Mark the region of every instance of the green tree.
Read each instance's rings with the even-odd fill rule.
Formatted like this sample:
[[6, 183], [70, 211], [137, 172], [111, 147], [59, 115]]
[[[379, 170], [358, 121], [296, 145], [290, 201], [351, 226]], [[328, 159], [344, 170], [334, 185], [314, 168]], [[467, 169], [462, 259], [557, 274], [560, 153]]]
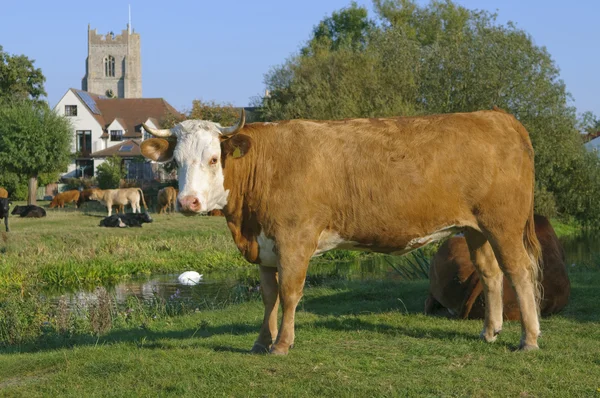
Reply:
[[530, 35], [510, 23], [503, 25], [496, 23], [496, 15], [485, 11], [469, 10], [450, 1], [433, 1], [422, 7], [412, 0], [374, 0], [378, 21], [371, 23], [365, 11], [355, 5], [335, 13], [321, 22], [301, 51], [265, 74], [265, 84], [271, 95], [254, 101], [264, 120], [300, 118], [328, 119], [464, 112], [500, 107], [515, 115], [529, 131], [536, 153], [536, 210], [544, 213], [576, 216], [583, 223], [600, 223], [600, 213], [592, 204], [594, 195], [600, 194], [600, 183], [595, 176], [600, 174], [600, 166], [585, 152], [579, 132], [575, 109], [569, 105], [570, 98], [555, 62], [545, 48], [535, 45]]
[[0, 48], [0, 99], [33, 100], [37, 100], [46, 95], [44, 87], [45, 78], [42, 73], [41, 69], [33, 67], [34, 61], [23, 55], [11, 55], [3, 51], [2, 45]]
[[210, 101], [194, 100], [192, 103], [192, 108], [188, 115], [188, 118], [193, 119], [209, 120], [224, 126], [229, 126], [238, 122], [240, 115], [240, 111], [231, 104], [227, 103], [220, 104], [214, 101]]
[[50, 178], [66, 168], [71, 159], [71, 125], [67, 119], [58, 115], [48, 107], [45, 102], [37, 103], [29, 101], [12, 101], [0, 107], [0, 170], [15, 174], [20, 178], [27, 178], [29, 181], [28, 204], [35, 204], [38, 179], [42, 175]]
[[118, 188], [122, 179], [126, 177], [126, 171], [123, 165], [122, 158], [116, 155], [114, 155], [106, 159], [107, 160], [97, 167], [97, 180], [100, 189], [111, 189]]
[[592, 134], [600, 132], [600, 120], [594, 113], [590, 111], [586, 111], [581, 114], [578, 119], [578, 127], [579, 131], [583, 134]]

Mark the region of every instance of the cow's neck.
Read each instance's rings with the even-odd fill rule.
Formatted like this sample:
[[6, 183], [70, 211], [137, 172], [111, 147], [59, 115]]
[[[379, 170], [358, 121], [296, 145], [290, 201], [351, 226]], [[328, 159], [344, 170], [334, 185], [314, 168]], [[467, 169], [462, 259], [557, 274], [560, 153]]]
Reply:
[[249, 262], [258, 263], [259, 248], [257, 238], [261, 231], [261, 226], [258, 221], [257, 213], [259, 204], [256, 199], [262, 190], [259, 182], [265, 179], [256, 178], [259, 173], [257, 160], [260, 156], [260, 148], [255, 144], [244, 157], [236, 159], [229, 157], [224, 161], [224, 188], [229, 191], [227, 203], [223, 210], [230, 230], [237, 246], [240, 251]]

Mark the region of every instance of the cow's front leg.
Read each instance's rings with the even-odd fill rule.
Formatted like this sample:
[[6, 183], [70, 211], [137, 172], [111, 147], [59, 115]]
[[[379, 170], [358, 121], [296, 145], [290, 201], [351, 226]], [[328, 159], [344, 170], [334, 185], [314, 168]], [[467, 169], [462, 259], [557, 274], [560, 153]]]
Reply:
[[9, 232], [8, 217], [8, 211], [5, 217], [5, 224], [6, 232]]
[[277, 319], [279, 303], [277, 272], [277, 267], [259, 266], [260, 272], [260, 285], [262, 297], [265, 308], [263, 322], [257, 339], [252, 348], [251, 352], [256, 353], [267, 353], [277, 336]]
[[287, 247], [283, 245], [278, 245], [280, 262], [278, 267], [279, 279], [279, 295], [282, 305], [283, 315], [281, 325], [277, 339], [270, 351], [273, 354], [284, 355], [288, 353], [289, 349], [294, 343], [295, 312], [298, 303], [301, 298], [310, 256], [314, 253], [314, 247], [311, 252], [308, 247], [297, 246]]

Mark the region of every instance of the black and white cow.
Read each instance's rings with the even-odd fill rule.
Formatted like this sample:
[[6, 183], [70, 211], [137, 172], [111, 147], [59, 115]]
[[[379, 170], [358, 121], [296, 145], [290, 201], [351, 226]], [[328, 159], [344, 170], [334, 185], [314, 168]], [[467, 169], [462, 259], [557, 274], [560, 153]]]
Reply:
[[142, 227], [142, 223], [150, 223], [154, 221], [148, 213], [144, 212], [145, 213], [135, 213], [117, 214], [106, 217], [102, 220], [100, 222], [99, 226], [110, 227], [118, 227], [122, 228], [129, 227]]
[[8, 223], [9, 211], [10, 202], [9, 199], [5, 198], [0, 198], [0, 220], [3, 219], [5, 224], [6, 232], [9, 232], [9, 227]]

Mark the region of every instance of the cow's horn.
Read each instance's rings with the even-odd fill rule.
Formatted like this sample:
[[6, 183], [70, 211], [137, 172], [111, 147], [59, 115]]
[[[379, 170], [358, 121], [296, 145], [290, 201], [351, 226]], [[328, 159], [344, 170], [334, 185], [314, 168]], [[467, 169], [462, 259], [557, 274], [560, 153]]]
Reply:
[[173, 135], [172, 131], [169, 129], [154, 129], [147, 126], [146, 124], [142, 123], [144, 130], [154, 136], [164, 138], [169, 137]]
[[221, 130], [221, 135], [225, 136], [230, 135], [232, 135], [238, 132], [244, 127], [245, 121], [245, 111], [243, 107], [241, 110], [241, 116], [239, 121], [236, 125], [228, 127], [219, 127], [220, 132]]

